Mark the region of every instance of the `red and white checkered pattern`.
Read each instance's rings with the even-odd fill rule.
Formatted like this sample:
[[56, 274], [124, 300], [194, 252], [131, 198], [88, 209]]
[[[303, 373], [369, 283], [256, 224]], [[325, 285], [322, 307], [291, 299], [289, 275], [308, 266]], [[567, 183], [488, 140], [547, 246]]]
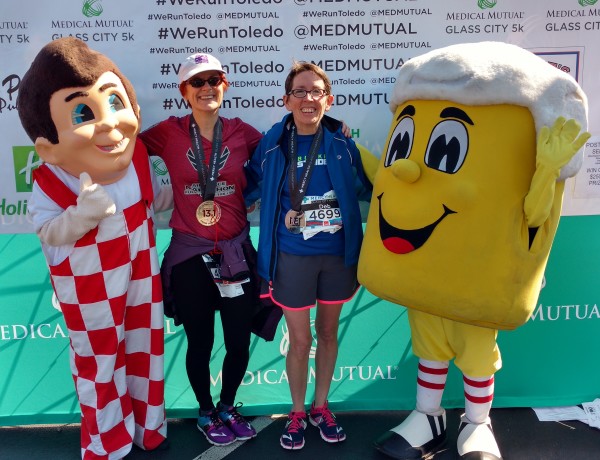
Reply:
[[[62, 309], [70, 339], [70, 363], [82, 414], [81, 437], [82, 459], [120, 459], [131, 450], [132, 442], [144, 449], [155, 449], [166, 437], [166, 424], [164, 402], [164, 347], [162, 290], [150, 210], [142, 199], [136, 204], [104, 220], [76, 243], [69, 257], [56, 266], [50, 266], [51, 280]], [[52, 198], [57, 188], [43, 189]]]

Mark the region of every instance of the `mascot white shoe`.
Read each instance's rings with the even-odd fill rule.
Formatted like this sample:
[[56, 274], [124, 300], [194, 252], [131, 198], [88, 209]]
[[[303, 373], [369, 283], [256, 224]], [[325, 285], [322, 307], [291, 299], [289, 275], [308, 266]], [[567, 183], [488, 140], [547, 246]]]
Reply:
[[460, 458], [468, 460], [501, 460], [502, 458], [494, 436], [491, 421], [488, 417], [484, 423], [475, 424], [469, 421], [463, 413], [458, 432], [457, 447]]
[[440, 450], [446, 443], [446, 415], [445, 411], [436, 416], [424, 414], [415, 410], [410, 413], [410, 414], [401, 424], [382, 435], [375, 443], [377, 449], [389, 456], [400, 459], [419, 459], [424, 456]]

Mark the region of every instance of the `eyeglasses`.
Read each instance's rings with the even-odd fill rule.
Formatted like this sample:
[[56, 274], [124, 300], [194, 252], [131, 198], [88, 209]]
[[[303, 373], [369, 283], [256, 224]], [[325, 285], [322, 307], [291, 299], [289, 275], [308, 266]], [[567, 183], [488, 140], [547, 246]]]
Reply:
[[211, 87], [215, 87], [222, 83], [222, 77], [218, 76], [212, 76], [207, 79], [195, 78], [188, 80], [187, 83], [194, 88], [200, 88], [204, 86], [207, 82]]
[[309, 93], [313, 99], [321, 99], [324, 95], [329, 94], [323, 89], [316, 88], [309, 91], [304, 89], [295, 89], [290, 91], [287, 95], [292, 95], [297, 98], [302, 99], [306, 97]]

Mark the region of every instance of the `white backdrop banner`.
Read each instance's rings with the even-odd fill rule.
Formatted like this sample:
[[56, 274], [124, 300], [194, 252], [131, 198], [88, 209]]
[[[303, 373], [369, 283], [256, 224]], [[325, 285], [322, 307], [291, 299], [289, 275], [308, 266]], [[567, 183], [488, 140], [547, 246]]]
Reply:
[[[40, 163], [32, 144], [21, 126], [15, 106], [21, 79], [40, 48], [53, 39], [73, 34], [115, 61], [134, 85], [143, 114], [143, 126], [147, 127], [171, 115], [182, 115], [189, 111], [177, 88], [177, 73], [180, 63], [188, 54], [206, 52], [216, 55], [226, 68], [231, 85], [224, 100], [222, 114], [228, 117], [239, 117], [264, 132], [286, 112], [281, 101], [284, 79], [293, 60], [314, 61], [326, 71], [332, 80], [335, 99], [331, 115], [344, 120], [352, 129], [355, 140], [380, 156], [391, 119], [388, 102], [398, 69], [410, 58], [436, 48], [456, 43], [494, 40], [509, 42], [531, 50], [578, 80], [590, 99], [589, 130], [593, 136], [586, 145], [584, 165], [579, 174], [567, 184], [563, 215], [599, 214], [600, 200], [600, 6], [596, 0], [546, 0], [542, 2], [515, 0], [95, 0], [63, 0], [59, 2], [27, 0], [0, 4], [0, 233], [27, 233], [33, 231], [27, 215], [27, 203], [32, 184], [31, 171]], [[164, 168], [157, 164], [157, 171], [168, 181]]]

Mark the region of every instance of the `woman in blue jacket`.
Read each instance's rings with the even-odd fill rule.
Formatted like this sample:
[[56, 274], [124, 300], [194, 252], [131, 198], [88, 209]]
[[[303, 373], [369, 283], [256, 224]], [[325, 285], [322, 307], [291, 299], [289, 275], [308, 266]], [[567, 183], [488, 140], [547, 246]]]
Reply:
[[[261, 197], [260, 228], [258, 252], [258, 272], [269, 285], [269, 294], [274, 302], [282, 307], [289, 334], [289, 348], [286, 360], [286, 367], [293, 405], [280, 441], [282, 448], [293, 450], [304, 447], [304, 430], [308, 421], [319, 428], [321, 436], [325, 441], [333, 443], [345, 440], [346, 434], [328, 408], [327, 399], [338, 351], [338, 327], [341, 308], [358, 290], [356, 271], [363, 233], [357, 193], [358, 177], [364, 188], [370, 191], [371, 185], [365, 175], [357, 146], [342, 133], [342, 123], [325, 115], [333, 103], [330, 80], [321, 68], [309, 62], [295, 62], [286, 78], [283, 102], [290, 113], [268, 131], [247, 166], [248, 186], [246, 190], [247, 205]], [[305, 409], [309, 355], [313, 339], [310, 328], [310, 310], [317, 307], [315, 326], [317, 336], [315, 394], [308, 416]]]

